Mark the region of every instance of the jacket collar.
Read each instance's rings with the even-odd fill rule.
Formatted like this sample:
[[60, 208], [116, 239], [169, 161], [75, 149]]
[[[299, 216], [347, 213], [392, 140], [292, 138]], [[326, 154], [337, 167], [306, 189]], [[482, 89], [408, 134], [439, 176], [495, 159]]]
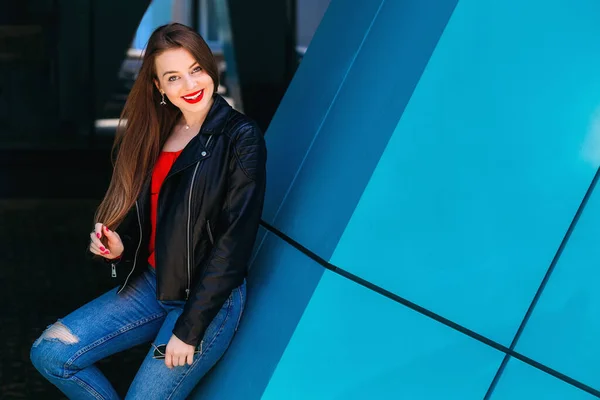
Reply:
[[221, 134], [230, 114], [231, 107], [221, 95], [215, 94], [213, 97], [214, 101], [200, 130], [200, 134], [207, 135]]
[[230, 110], [233, 108], [217, 93], [214, 97], [214, 101], [200, 130], [199, 134], [194, 137], [186, 146], [175, 162], [168, 174], [167, 178], [185, 169], [201, 160], [209, 158], [211, 153], [209, 139], [212, 143], [215, 139], [210, 136], [217, 135], [221, 134], [226, 123], [230, 115]]

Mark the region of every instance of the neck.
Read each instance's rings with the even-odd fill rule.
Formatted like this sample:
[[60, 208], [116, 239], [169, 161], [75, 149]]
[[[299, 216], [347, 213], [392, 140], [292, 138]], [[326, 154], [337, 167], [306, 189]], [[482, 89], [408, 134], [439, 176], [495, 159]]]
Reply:
[[190, 127], [200, 127], [205, 120], [212, 105], [214, 100], [211, 99], [211, 101], [206, 108], [200, 111], [194, 113], [189, 111], [181, 110], [182, 114], [182, 119], [181, 121], [182, 125]]

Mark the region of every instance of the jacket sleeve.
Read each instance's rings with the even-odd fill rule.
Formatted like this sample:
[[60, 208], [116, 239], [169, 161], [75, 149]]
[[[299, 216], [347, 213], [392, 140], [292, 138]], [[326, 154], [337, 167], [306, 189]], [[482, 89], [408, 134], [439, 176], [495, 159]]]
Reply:
[[92, 253], [90, 252], [88, 244], [87, 252], [90, 256], [92, 260], [101, 261], [105, 264], [112, 265], [110, 264], [123, 265], [131, 261], [135, 252], [135, 248], [132, 237], [132, 229], [137, 228], [133, 217], [135, 214], [135, 205], [127, 214], [123, 221], [116, 230], [120, 237], [124, 247], [124, 251], [119, 259], [115, 260], [108, 259]]
[[133, 259], [136, 253], [136, 243], [134, 243], [132, 229], [136, 228], [135, 224], [132, 223], [132, 219], [130, 217], [126, 222], [126, 224], [122, 224], [117, 230], [123, 244], [124, 249], [122, 254], [121, 254], [120, 258], [114, 260], [108, 259], [104, 259], [106, 263], [117, 266], [124, 270], [126, 270], [133, 263]]
[[173, 329], [173, 334], [185, 343], [195, 346], [199, 345], [207, 328], [234, 289], [243, 283], [247, 271], [247, 267], [254, 245], [263, 208], [266, 180], [266, 147], [262, 133], [256, 126], [247, 129], [232, 140], [232, 152], [233, 158], [230, 163], [228, 190], [224, 212], [227, 217], [226, 227], [221, 229], [222, 233], [216, 239], [215, 245], [203, 269], [203, 274], [197, 281], [184, 308]]

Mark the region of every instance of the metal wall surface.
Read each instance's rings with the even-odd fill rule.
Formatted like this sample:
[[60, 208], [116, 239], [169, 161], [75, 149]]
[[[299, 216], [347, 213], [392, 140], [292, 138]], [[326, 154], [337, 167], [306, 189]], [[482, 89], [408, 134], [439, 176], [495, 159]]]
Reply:
[[393, 0], [352, 2], [333, 0], [270, 126], [267, 137], [269, 148], [269, 187], [264, 218], [275, 230], [308, 249], [306, 254], [270, 233], [258, 248], [249, 283], [248, 306], [235, 342], [215, 371], [199, 387], [195, 398], [333, 399], [372, 398], [447, 399], [587, 399], [600, 395], [598, 296], [598, 193], [592, 193], [600, 160], [598, 109], [600, 102], [600, 3], [591, 0], [507, 1], [480, 0], [440, 1]]

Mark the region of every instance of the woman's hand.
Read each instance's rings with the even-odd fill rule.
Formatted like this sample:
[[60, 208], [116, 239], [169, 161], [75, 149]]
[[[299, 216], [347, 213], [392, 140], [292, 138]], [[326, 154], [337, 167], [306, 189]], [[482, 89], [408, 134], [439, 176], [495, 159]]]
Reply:
[[[90, 252], [101, 256], [107, 259], [114, 259], [120, 257], [124, 250], [124, 247], [120, 237], [116, 232], [110, 231], [107, 227], [100, 223], [96, 223], [94, 230], [90, 234], [91, 241], [89, 248]], [[101, 241], [103, 235], [106, 237], [107, 245], [106, 248]]]
[[187, 360], [188, 365], [192, 365], [195, 348], [191, 345], [189, 345], [182, 341], [173, 334], [166, 347], [165, 356], [165, 362], [166, 366], [170, 369], [177, 366], [184, 366]]

